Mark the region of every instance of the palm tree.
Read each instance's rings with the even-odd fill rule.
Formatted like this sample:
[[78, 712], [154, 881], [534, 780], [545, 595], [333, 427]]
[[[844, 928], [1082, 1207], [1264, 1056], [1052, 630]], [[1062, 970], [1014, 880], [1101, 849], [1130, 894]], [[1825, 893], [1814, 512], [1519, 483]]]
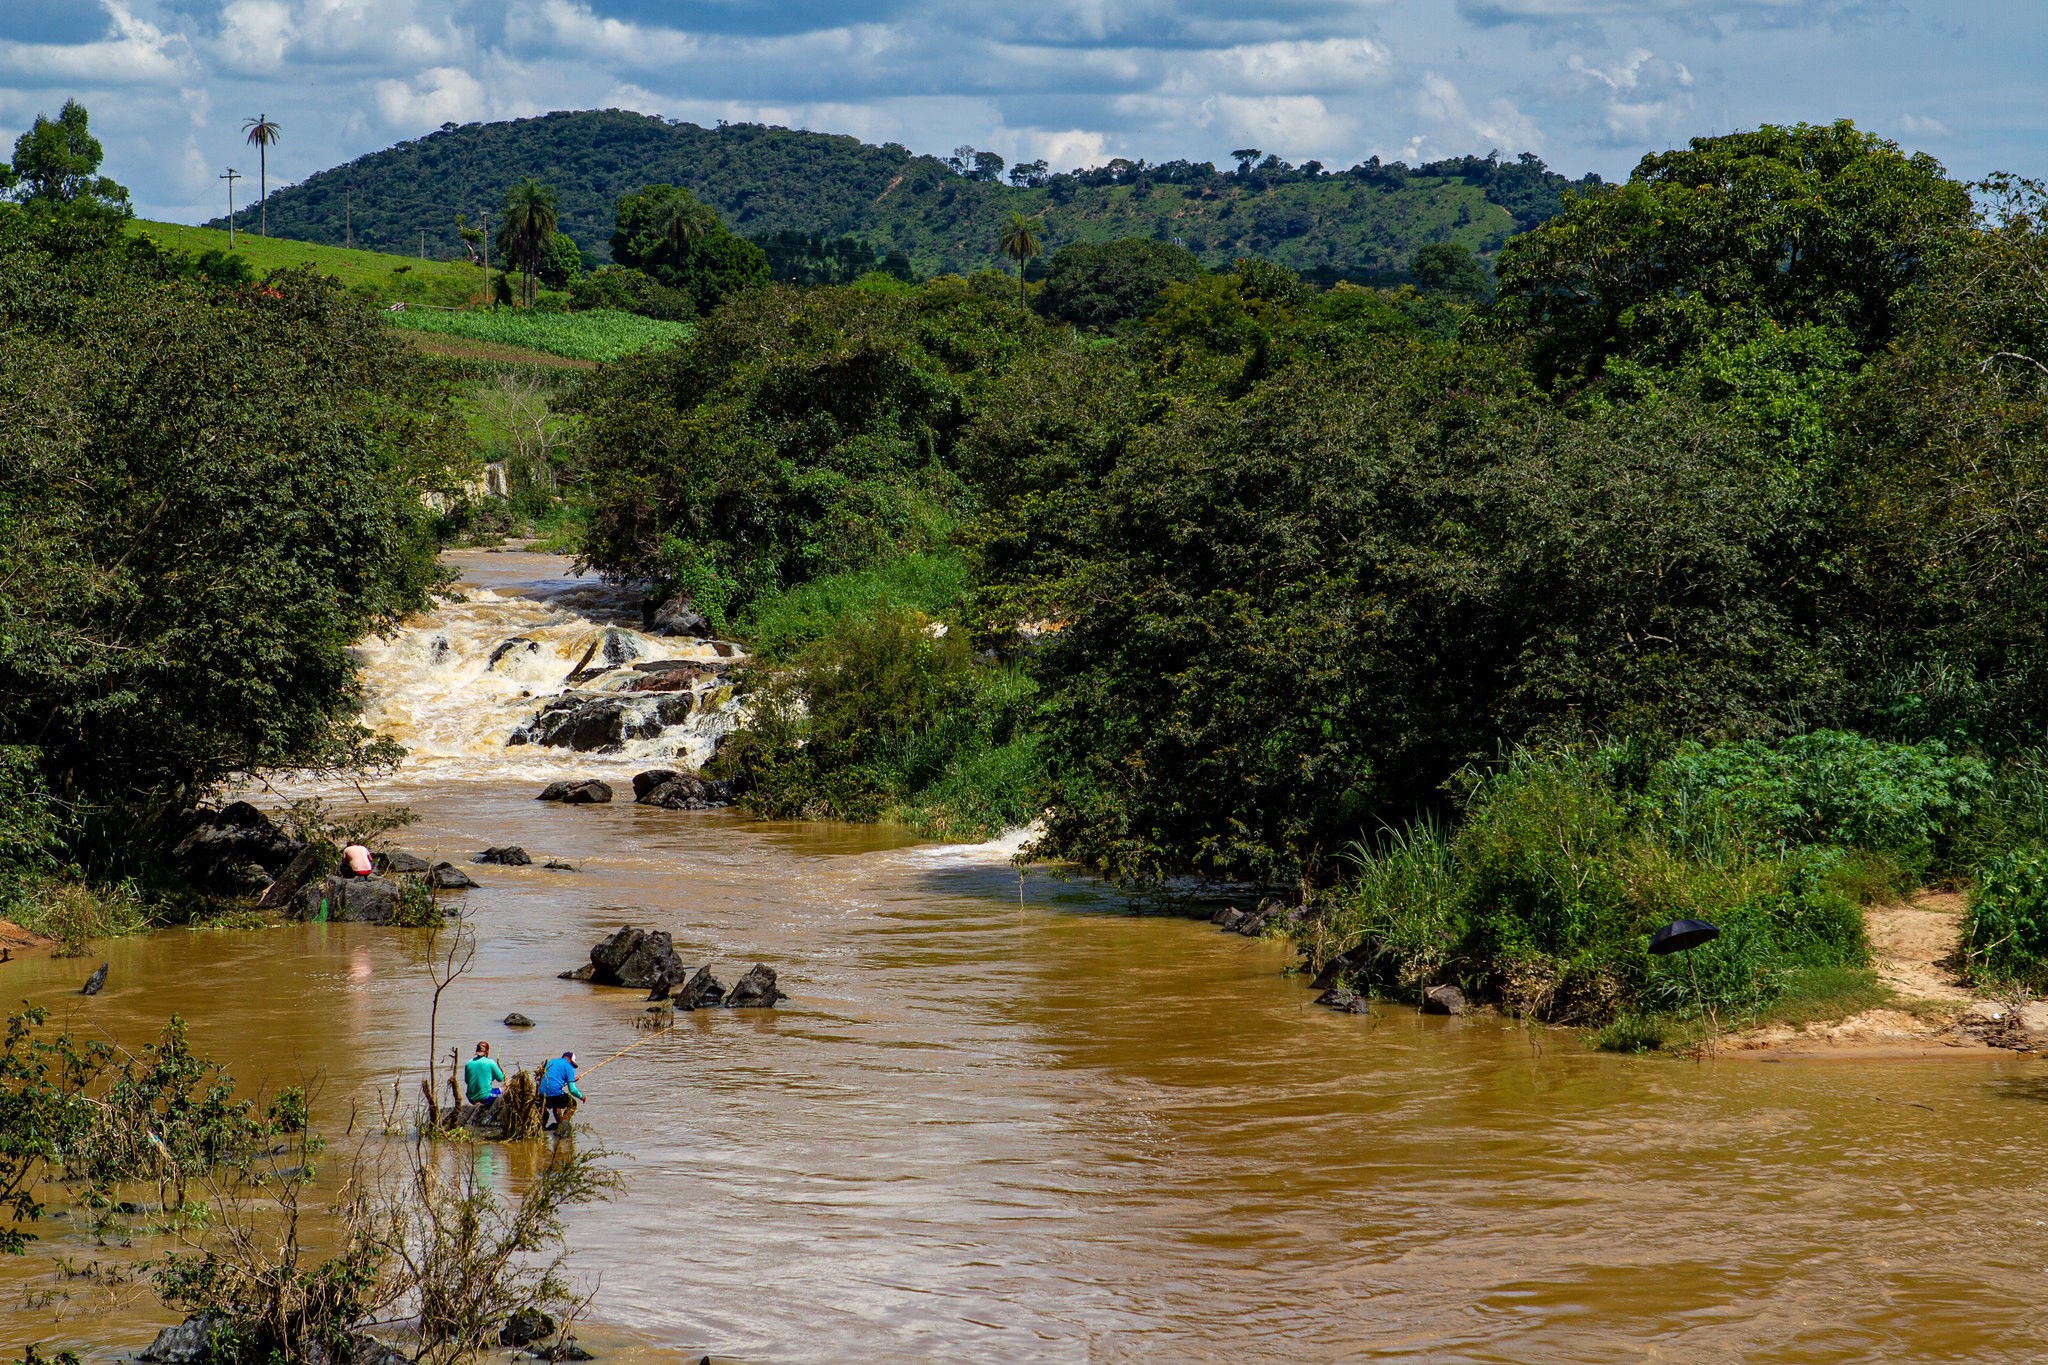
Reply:
[[543, 254], [550, 247], [558, 225], [557, 198], [552, 189], [529, 177], [510, 188], [505, 197], [498, 239], [500, 247], [510, 261], [522, 264], [527, 276], [524, 288], [524, 303], [529, 307], [533, 305], [536, 276]]
[[1017, 261], [1019, 272], [1020, 306], [1028, 308], [1028, 296], [1025, 284], [1025, 268], [1028, 261], [1041, 253], [1042, 248], [1038, 233], [1042, 226], [1040, 218], [1011, 211], [1008, 224], [999, 240], [999, 251]]
[[706, 233], [706, 225], [701, 215], [689, 212], [682, 201], [675, 200], [670, 203], [664, 230], [667, 240], [681, 253], [686, 252], [688, 245]]
[[267, 238], [267, 148], [280, 140], [281, 126], [259, 114], [255, 119], [245, 120], [243, 126], [246, 136], [246, 143], [259, 147], [259, 234]]

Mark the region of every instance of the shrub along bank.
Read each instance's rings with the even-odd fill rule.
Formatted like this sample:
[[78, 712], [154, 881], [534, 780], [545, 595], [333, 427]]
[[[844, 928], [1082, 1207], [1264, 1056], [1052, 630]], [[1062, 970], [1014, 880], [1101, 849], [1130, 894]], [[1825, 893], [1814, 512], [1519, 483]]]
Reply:
[[[1652, 762], [1639, 744], [1519, 751], [1463, 781], [1455, 826], [1422, 820], [1352, 847], [1350, 874], [1298, 931], [1311, 966], [1346, 985], [1412, 997], [1427, 985], [1450, 981], [1537, 1018], [1613, 1026], [1608, 1039], [1638, 1046], [1662, 1033], [1642, 1015], [1755, 1019], [1786, 998], [1869, 993], [1862, 906], [1973, 868], [1986, 842], [2048, 833], [2002, 801], [1988, 764], [1933, 741], [1908, 746], [1823, 730], [1773, 743], [1684, 744]], [[1681, 958], [1649, 955], [1649, 932], [1676, 919], [1704, 919], [1721, 928], [1721, 937]]]

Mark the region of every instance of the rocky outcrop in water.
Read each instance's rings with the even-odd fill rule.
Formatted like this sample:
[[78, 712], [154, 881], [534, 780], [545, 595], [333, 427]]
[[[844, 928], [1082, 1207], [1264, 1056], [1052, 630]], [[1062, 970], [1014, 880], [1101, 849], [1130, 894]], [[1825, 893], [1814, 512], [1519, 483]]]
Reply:
[[578, 752], [616, 752], [629, 741], [658, 737], [664, 729], [687, 720], [695, 709], [696, 697], [686, 691], [649, 696], [584, 695], [568, 692], [552, 700], [507, 739], [508, 745], [528, 744], [568, 748]]
[[567, 804], [599, 804], [612, 802], [614, 793], [610, 785], [596, 778], [550, 782], [536, 798], [540, 801]]
[[480, 864], [491, 864], [507, 866], [529, 866], [533, 861], [522, 846], [491, 846], [474, 856], [473, 861]]
[[720, 808], [729, 805], [733, 794], [730, 783], [705, 778], [698, 774], [669, 769], [654, 769], [637, 774], [633, 780], [636, 803], [678, 810], [696, 810]]
[[465, 873], [451, 863], [444, 861], [435, 864], [427, 874], [426, 879], [429, 888], [437, 890], [461, 890], [475, 888], [478, 884]]
[[104, 987], [108, 976], [110, 964], [103, 962], [99, 968], [93, 972], [81, 989], [80, 994], [90, 997], [99, 994]]
[[306, 846], [280, 830], [265, 814], [247, 802], [237, 801], [217, 812], [197, 811], [190, 816], [187, 829], [170, 854], [173, 867], [186, 879], [203, 888], [220, 893], [254, 895], [263, 892]]
[[711, 625], [694, 607], [688, 596], [676, 595], [659, 604], [651, 600], [643, 602], [643, 631], [648, 634], [666, 637], [708, 638], [712, 633]]
[[397, 882], [381, 877], [329, 876], [306, 887], [295, 904], [295, 917], [305, 921], [323, 918], [330, 922], [356, 922], [388, 925], [399, 902], [401, 892]]
[[402, 850], [386, 850], [374, 854], [375, 865], [379, 871], [391, 876], [427, 874], [432, 866], [426, 859]]
[[562, 974], [565, 978], [590, 982], [594, 984], [649, 989], [660, 983], [681, 981], [685, 973], [684, 965], [674, 951], [671, 936], [664, 931], [648, 931], [629, 926], [623, 926], [591, 948], [589, 962], [572, 972]]
[[760, 1008], [773, 1007], [778, 1001], [789, 998], [778, 990], [776, 972], [762, 964], [757, 964], [739, 978], [723, 1003], [730, 1008]]
[[673, 992], [671, 999], [675, 1009], [689, 1011], [716, 1006], [721, 1002], [725, 994], [725, 990], [708, 965], [698, 969], [684, 984]]
[[1458, 987], [1446, 984], [1427, 987], [1423, 993], [1422, 1012], [1426, 1014], [1463, 1015], [1467, 1008], [1466, 998]]

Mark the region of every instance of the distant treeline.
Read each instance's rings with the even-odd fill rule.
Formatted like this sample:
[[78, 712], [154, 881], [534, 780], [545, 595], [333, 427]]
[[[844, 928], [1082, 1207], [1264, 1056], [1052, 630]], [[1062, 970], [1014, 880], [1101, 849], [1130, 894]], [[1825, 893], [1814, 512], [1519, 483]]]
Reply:
[[1557, 211], [1562, 190], [1599, 184], [1597, 175], [1570, 181], [1535, 158], [1463, 157], [1412, 167], [1370, 158], [1342, 172], [1246, 147], [1234, 153], [1238, 164], [1115, 159], [1097, 168], [1056, 171], [1038, 161], [1010, 167], [999, 155], [962, 147], [950, 158], [917, 155], [899, 144], [871, 145], [850, 137], [750, 124], [705, 126], [604, 109], [485, 124], [456, 125], [313, 175], [270, 195], [267, 216], [272, 234], [308, 241], [412, 253], [424, 242], [430, 256], [462, 255], [454, 217], [499, 204], [509, 186], [531, 175], [553, 187], [560, 199], [560, 226], [594, 266], [609, 260], [616, 201], [653, 183], [687, 188], [737, 234], [757, 242], [856, 237], [874, 249], [884, 270], [892, 254], [921, 276], [996, 266], [995, 229], [1010, 211], [1045, 214], [1050, 243], [1141, 237], [1178, 242], [1214, 269], [1253, 254], [1303, 272], [1353, 279], [1400, 268], [1425, 244], [1453, 242], [1483, 256]]

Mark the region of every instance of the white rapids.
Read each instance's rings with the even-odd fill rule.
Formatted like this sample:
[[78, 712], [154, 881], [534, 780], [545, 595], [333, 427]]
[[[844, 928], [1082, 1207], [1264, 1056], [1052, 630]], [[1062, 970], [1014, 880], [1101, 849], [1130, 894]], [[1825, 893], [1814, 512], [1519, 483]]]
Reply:
[[[595, 774], [616, 776], [654, 767], [698, 768], [741, 719], [742, 708], [724, 674], [744, 653], [730, 643], [653, 636], [625, 623], [631, 595], [562, 576], [564, 561], [547, 555], [464, 553], [448, 556], [463, 576], [455, 594], [384, 635], [367, 637], [354, 647], [365, 690], [364, 725], [406, 747], [400, 781], [508, 776], [529, 779]], [[566, 695], [583, 700], [618, 697], [632, 737], [589, 751], [513, 740], [545, 705]], [[663, 692], [632, 691], [649, 684], [648, 664], [689, 664], [688, 681]]]

